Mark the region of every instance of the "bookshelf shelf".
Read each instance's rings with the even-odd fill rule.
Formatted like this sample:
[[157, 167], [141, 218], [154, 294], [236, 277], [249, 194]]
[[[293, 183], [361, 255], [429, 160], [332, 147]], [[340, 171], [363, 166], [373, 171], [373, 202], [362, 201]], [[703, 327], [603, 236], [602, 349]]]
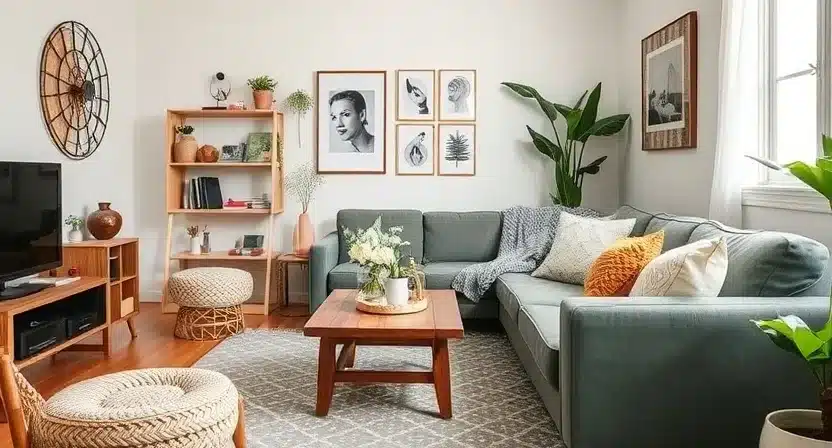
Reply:
[[[271, 294], [273, 261], [277, 255], [273, 248], [274, 217], [284, 210], [284, 173], [281, 167], [283, 161], [276, 155], [268, 162], [249, 162], [183, 163], [173, 161], [173, 147], [176, 140], [176, 128], [185, 124], [190, 120], [196, 120], [194, 126], [207, 127], [212, 124], [201, 119], [244, 119], [255, 120], [262, 125], [265, 120], [270, 120], [270, 131], [272, 135], [272, 148], [278, 148], [278, 139], [284, 135], [283, 114], [270, 110], [227, 110], [167, 109], [165, 122], [166, 148], [166, 207], [168, 218], [163, 296], [163, 309], [167, 312], [176, 311], [176, 305], [168, 302], [166, 291], [167, 281], [172, 271], [172, 264], [177, 264], [180, 269], [188, 268], [190, 262], [226, 263], [236, 261], [243, 263], [240, 268], [250, 265], [242, 262], [265, 262], [265, 278], [263, 304], [247, 304], [243, 311], [247, 313], [268, 314], [273, 307], [271, 302], [276, 302], [276, 294]], [[245, 256], [231, 256], [224, 252], [193, 256], [188, 252], [174, 252], [173, 244], [175, 229], [181, 229], [184, 224], [173, 225], [177, 216], [193, 215], [208, 218], [215, 216], [248, 217], [240, 223], [249, 227], [252, 219], [267, 219], [268, 225], [263, 244], [265, 254], [257, 257]], [[187, 207], [183, 200], [188, 197], [183, 190], [189, 185], [188, 180], [201, 175], [202, 171], [192, 173], [190, 169], [217, 169], [234, 172], [236, 176], [245, 175], [269, 180], [271, 208], [259, 209], [237, 208], [195, 209]], [[207, 191], [217, 191], [210, 187], [210, 178], [205, 181]], [[263, 273], [262, 265], [258, 264], [257, 272]], [[209, 202], [220, 195], [209, 196]], [[211, 176], [218, 176], [221, 172], [215, 172]], [[223, 197], [223, 202], [229, 198]], [[212, 142], [199, 142], [203, 144]]]

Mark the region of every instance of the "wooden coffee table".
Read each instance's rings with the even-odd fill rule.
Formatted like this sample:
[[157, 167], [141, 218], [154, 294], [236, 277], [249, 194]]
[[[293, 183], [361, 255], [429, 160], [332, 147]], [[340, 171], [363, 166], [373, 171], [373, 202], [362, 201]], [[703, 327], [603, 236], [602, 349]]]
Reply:
[[[448, 339], [462, 339], [463, 327], [454, 290], [425, 290], [429, 303], [427, 309], [418, 313], [402, 315], [375, 315], [356, 310], [354, 298], [358, 291], [352, 290], [335, 290], [315, 312], [304, 327], [304, 335], [320, 338], [318, 370], [316, 416], [327, 416], [330, 407], [335, 383], [429, 383], [435, 386], [440, 417], [447, 419], [452, 417], [450, 370]], [[420, 346], [433, 347], [432, 371], [386, 371], [353, 369], [357, 345], [394, 346]], [[336, 348], [339, 344], [343, 346], [336, 360]]]

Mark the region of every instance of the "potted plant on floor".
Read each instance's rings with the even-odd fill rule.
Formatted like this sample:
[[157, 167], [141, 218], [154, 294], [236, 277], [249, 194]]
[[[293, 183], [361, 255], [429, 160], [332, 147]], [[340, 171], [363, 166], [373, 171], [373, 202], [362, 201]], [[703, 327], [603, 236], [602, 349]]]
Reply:
[[309, 205], [314, 197], [314, 193], [317, 188], [325, 183], [324, 178], [318, 174], [311, 163], [306, 163], [288, 175], [286, 181], [286, 191], [295, 197], [302, 206], [302, 212], [298, 217], [293, 236], [293, 248], [295, 255], [303, 258], [307, 258], [315, 238], [314, 231], [308, 212]]
[[262, 110], [266, 110], [271, 109], [273, 101], [273, 94], [278, 83], [272, 78], [266, 75], [262, 75], [254, 78], [248, 79], [248, 84], [251, 88], [253, 92], [254, 102], [255, 109]]
[[[760, 448], [809, 448], [832, 447], [832, 313], [822, 329], [814, 331], [801, 319], [795, 315], [782, 316], [772, 320], [751, 321], [772, 339], [777, 346], [803, 359], [818, 382], [820, 410], [789, 409], [774, 411], [766, 416], [760, 440]], [[822, 195], [832, 204], [832, 139], [825, 135], [822, 137], [824, 157], [818, 158], [815, 165], [798, 161], [781, 166], [769, 160], [747, 156], [772, 169], [786, 172], [797, 178]]]

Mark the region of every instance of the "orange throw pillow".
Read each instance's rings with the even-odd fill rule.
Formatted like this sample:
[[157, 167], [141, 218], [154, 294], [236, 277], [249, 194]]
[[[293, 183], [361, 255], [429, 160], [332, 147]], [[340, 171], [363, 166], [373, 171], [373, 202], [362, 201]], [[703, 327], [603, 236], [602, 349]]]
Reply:
[[619, 239], [609, 247], [592, 263], [584, 283], [584, 296], [606, 297], [627, 296], [643, 268], [652, 260], [661, 254], [664, 238], [664, 230], [659, 231], [642, 237], [631, 237]]

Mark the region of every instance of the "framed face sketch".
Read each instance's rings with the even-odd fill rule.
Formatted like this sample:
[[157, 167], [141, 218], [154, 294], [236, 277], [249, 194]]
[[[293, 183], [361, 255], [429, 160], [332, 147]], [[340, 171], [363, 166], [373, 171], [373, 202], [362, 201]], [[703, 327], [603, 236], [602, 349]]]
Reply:
[[397, 70], [397, 120], [404, 121], [433, 121], [435, 117], [435, 70]]
[[477, 86], [476, 79], [476, 70], [439, 70], [439, 76], [440, 96], [439, 100], [440, 112], [439, 117], [440, 121], [476, 121]]
[[438, 129], [438, 172], [440, 176], [474, 176], [476, 172], [476, 124], [446, 124], [440, 123]]
[[317, 71], [316, 76], [316, 95], [317, 101], [316, 124], [316, 148], [317, 172], [324, 174], [384, 174], [386, 170], [386, 71]]
[[435, 127], [431, 124], [397, 124], [396, 129], [396, 175], [433, 175], [435, 162]]
[[697, 146], [697, 13], [691, 12], [642, 40], [642, 150], [648, 150], [693, 148]]

